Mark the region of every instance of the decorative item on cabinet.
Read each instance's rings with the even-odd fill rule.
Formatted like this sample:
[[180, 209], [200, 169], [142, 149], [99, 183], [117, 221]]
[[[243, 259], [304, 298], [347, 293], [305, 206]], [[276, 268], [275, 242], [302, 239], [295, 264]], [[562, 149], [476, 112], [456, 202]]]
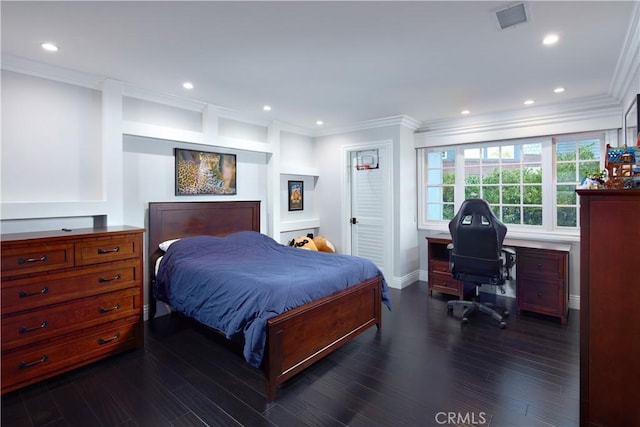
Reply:
[[8, 234], [2, 235], [1, 296], [2, 313], [1, 322], [1, 346], [2, 358], [1, 377], [3, 394], [126, 350], [141, 347], [143, 343], [143, 229], [125, 226], [115, 227]]

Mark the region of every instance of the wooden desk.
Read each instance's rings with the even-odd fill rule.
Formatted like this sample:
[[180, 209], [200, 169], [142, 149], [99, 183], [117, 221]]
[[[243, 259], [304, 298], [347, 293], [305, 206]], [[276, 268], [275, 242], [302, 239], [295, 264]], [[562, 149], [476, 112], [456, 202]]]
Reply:
[[[518, 313], [523, 310], [559, 317], [563, 325], [567, 323], [569, 291], [569, 258], [570, 244], [557, 242], [535, 241], [505, 238], [502, 246], [514, 248], [516, 252], [516, 296]], [[449, 253], [446, 246], [452, 241], [449, 233], [443, 233], [427, 237], [428, 267], [428, 288], [430, 297], [433, 291], [454, 295], [459, 298], [463, 298], [463, 286], [461, 282], [453, 278], [449, 271]]]

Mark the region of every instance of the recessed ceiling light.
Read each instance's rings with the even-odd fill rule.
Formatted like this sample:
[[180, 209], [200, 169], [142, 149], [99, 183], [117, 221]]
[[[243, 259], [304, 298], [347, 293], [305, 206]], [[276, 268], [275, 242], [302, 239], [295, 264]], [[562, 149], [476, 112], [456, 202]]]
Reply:
[[49, 42], [45, 42], [41, 44], [41, 47], [45, 50], [51, 52], [56, 52], [58, 51], [58, 47], [54, 44]]
[[269, 105], [264, 105], [263, 108], [264, 111], [271, 111], [271, 106]]
[[320, 126], [324, 124], [325, 123], [321, 120], [317, 120], [319, 121], [316, 121], [316, 125]]
[[183, 88], [190, 90], [194, 88], [194, 87], [193, 83], [189, 82], [185, 82], [182, 84]]
[[470, 113], [470, 111], [468, 110], [462, 110], [460, 113], [460, 114], [465, 115], [471, 114]]
[[559, 40], [559, 38], [557, 34], [555, 34], [551, 33], [551, 34], [546, 35], [543, 40], [543, 44], [546, 45], [552, 45], [558, 42]]
[[535, 103], [535, 101], [531, 99], [527, 99], [529, 100], [524, 101], [524, 105], [531, 105]]
[[561, 93], [565, 91], [565, 88], [563, 87], [558, 87], [554, 89], [554, 93]]

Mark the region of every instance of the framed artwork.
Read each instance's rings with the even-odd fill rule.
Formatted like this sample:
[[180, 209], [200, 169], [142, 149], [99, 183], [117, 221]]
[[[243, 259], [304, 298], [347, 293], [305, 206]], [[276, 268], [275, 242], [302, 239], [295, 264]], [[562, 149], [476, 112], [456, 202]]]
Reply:
[[175, 196], [188, 195], [236, 195], [236, 155], [175, 148]]
[[291, 211], [303, 210], [303, 200], [304, 196], [303, 189], [303, 181], [293, 181], [289, 180], [288, 183], [288, 210]]

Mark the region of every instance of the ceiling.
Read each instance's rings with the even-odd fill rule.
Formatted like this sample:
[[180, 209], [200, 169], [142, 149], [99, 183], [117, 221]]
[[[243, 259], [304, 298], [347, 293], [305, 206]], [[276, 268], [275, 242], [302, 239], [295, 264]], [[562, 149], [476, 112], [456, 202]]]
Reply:
[[[538, 107], [609, 95], [634, 8], [634, 1], [528, 1], [529, 22], [500, 31], [495, 12], [513, 3], [486, 1], [458, 1], [254, 2], [171, 2], [159, 1], [21, 2], [1, 1], [2, 54], [4, 58], [17, 57], [119, 80], [143, 89], [199, 100], [269, 121], [273, 120], [307, 129], [316, 129], [316, 120], [323, 120], [325, 128], [346, 126], [355, 122], [405, 115], [422, 122], [460, 117], [460, 110], [471, 110], [470, 116], [522, 109], [524, 100], [532, 97]], [[541, 40], [549, 32], [556, 32], [561, 39], [555, 46], [543, 46]], [[44, 52], [40, 46], [45, 40], [58, 44], [58, 53]], [[182, 88], [183, 81], [191, 81], [195, 87], [189, 91]], [[552, 90], [559, 85], [567, 89], [558, 95]], [[264, 104], [273, 106], [270, 112], [261, 111]]]

